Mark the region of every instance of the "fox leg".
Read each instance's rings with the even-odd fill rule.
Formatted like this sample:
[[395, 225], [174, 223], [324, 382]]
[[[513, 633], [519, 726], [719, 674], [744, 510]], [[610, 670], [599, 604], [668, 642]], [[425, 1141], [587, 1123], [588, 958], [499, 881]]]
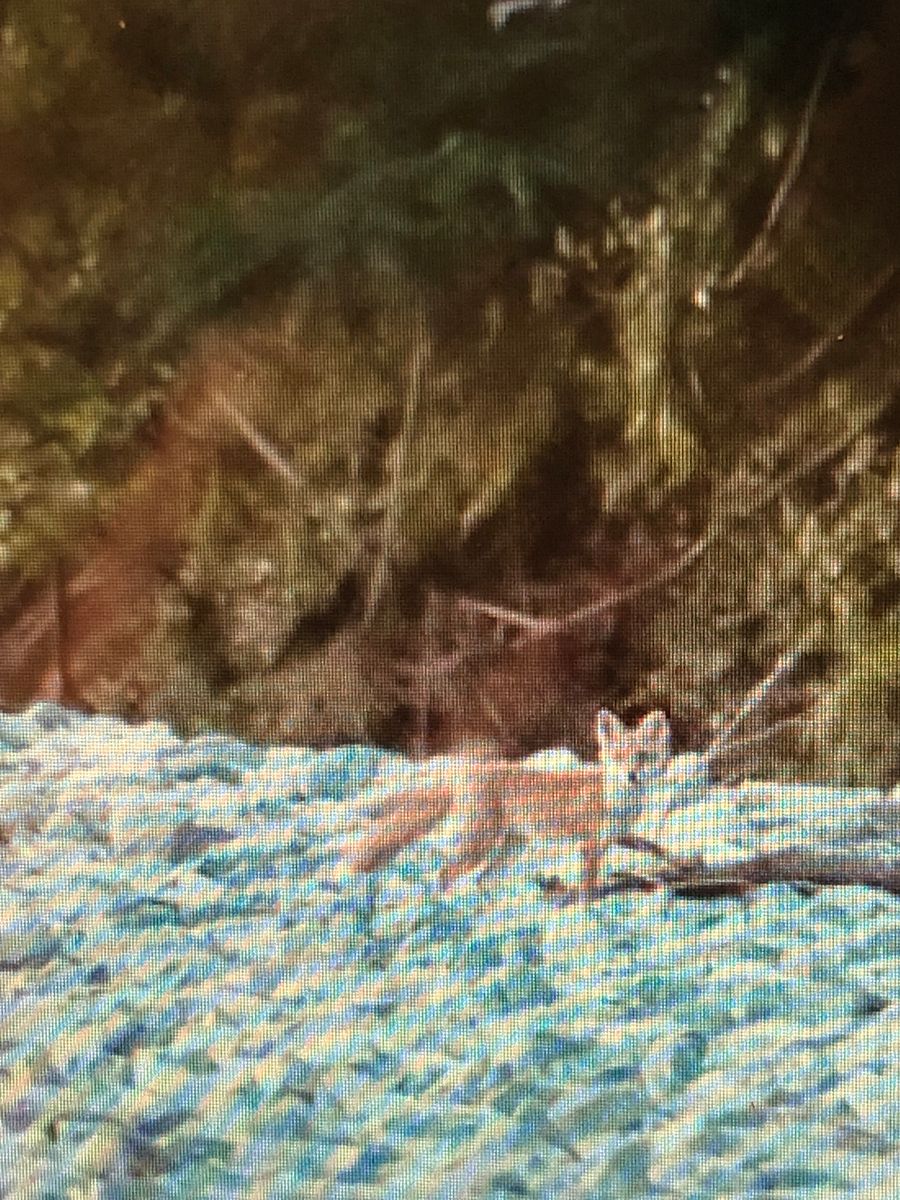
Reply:
[[563, 903], [569, 903], [580, 897], [585, 898], [593, 895], [596, 890], [599, 865], [611, 843], [607, 840], [596, 841], [591, 839], [584, 839], [581, 843], [582, 867], [582, 878], [580, 884], [565, 884], [556, 877], [551, 884], [545, 886], [554, 896], [561, 899]]
[[352, 870], [362, 872], [382, 869], [402, 850], [429, 832], [449, 814], [453, 796], [447, 787], [429, 789], [425, 788], [398, 793], [387, 801], [369, 833], [362, 841], [345, 852], [345, 858]]
[[447, 890], [463, 874], [467, 873], [487, 858], [490, 852], [500, 842], [500, 826], [495, 813], [481, 811], [473, 815], [470, 821], [465, 828], [456, 858], [442, 868], [439, 873], [439, 881], [442, 890]]
[[599, 866], [609, 847], [610, 843], [604, 840], [598, 841], [587, 839], [582, 844], [582, 852], [583, 868], [581, 890], [585, 895], [589, 895], [596, 889]]
[[524, 843], [524, 839], [520, 835], [508, 832], [501, 836], [490, 860], [478, 874], [477, 879], [479, 885], [492, 873], [497, 871], [501, 865], [509, 859], [510, 855], [517, 847], [521, 847]]

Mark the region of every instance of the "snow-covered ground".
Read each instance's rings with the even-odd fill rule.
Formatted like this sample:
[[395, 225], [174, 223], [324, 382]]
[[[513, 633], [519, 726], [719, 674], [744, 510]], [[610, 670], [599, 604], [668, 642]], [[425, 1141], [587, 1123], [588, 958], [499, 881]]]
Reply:
[[[678, 900], [661, 891], [620, 893], [587, 905], [552, 906], [534, 880], [538, 873], [578, 876], [576, 845], [533, 841], [484, 880], [441, 895], [434, 878], [453, 835], [452, 821], [370, 879], [348, 876], [337, 861], [341, 844], [360, 835], [380, 796], [423, 768], [368, 748], [317, 751], [247, 746], [216, 734], [183, 742], [160, 723], [132, 727], [43, 704], [0, 718], [0, 1196], [15, 1200], [178, 1198], [548, 1198], [897, 1196], [900, 1161], [900, 899], [867, 887], [822, 888], [807, 898], [785, 885], [768, 885], [746, 899]], [[788, 845], [845, 848], [891, 859], [900, 835], [898, 808], [875, 792], [755, 784], [732, 790], [704, 788], [685, 755], [654, 812], [669, 806], [661, 841], [721, 861]], [[550, 769], [574, 760], [550, 751], [534, 759]], [[609, 865], [636, 864], [642, 856], [617, 849]]]

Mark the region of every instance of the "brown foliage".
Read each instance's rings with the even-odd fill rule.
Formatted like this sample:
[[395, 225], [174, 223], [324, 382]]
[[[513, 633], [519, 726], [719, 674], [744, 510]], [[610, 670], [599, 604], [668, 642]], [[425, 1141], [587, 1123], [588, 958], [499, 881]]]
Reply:
[[230, 431], [216, 404], [227, 343], [223, 335], [205, 339], [179, 375], [158, 418], [152, 448], [135, 473], [105, 525], [49, 577], [21, 589], [10, 622], [0, 635], [0, 704], [13, 708], [37, 699], [49, 699], [77, 707], [102, 706], [121, 687], [127, 692], [136, 684], [140, 649], [153, 626], [161, 586], [176, 574], [191, 523], [218, 452]]

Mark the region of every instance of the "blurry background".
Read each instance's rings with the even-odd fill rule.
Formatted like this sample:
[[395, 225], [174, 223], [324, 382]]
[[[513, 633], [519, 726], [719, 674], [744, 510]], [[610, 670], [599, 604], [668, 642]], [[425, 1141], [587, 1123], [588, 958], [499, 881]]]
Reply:
[[[794, 717], [733, 768], [743, 774], [892, 783], [900, 757], [900, 280], [900, 4], [775, 0], [583, 0], [518, 8], [471, 0], [306, 0], [1, 0], [0, 38], [0, 706], [18, 708], [35, 699], [272, 742], [375, 742], [423, 754], [486, 733], [511, 755], [562, 742], [589, 755], [592, 713], [603, 703], [627, 714], [663, 705], [685, 745], [696, 745], [783, 651], [802, 645], [804, 661], [759, 722]], [[576, 621], [527, 624], [589, 607]]]

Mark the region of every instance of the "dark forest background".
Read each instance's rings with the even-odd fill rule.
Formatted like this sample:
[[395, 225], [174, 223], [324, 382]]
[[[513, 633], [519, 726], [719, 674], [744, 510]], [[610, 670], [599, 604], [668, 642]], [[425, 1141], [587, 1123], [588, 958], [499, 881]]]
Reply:
[[582, 0], [541, 4], [403, 0], [5, 0], [0, 18], [0, 705], [16, 709], [35, 699], [274, 742], [375, 742], [424, 754], [478, 732], [512, 754], [562, 742], [590, 755], [591, 716], [602, 703], [629, 715], [662, 704], [684, 745], [697, 746], [782, 652], [801, 651], [799, 666], [756, 719], [776, 729], [731, 765], [740, 774], [894, 783], [900, 754], [900, 5], [770, 0]]

